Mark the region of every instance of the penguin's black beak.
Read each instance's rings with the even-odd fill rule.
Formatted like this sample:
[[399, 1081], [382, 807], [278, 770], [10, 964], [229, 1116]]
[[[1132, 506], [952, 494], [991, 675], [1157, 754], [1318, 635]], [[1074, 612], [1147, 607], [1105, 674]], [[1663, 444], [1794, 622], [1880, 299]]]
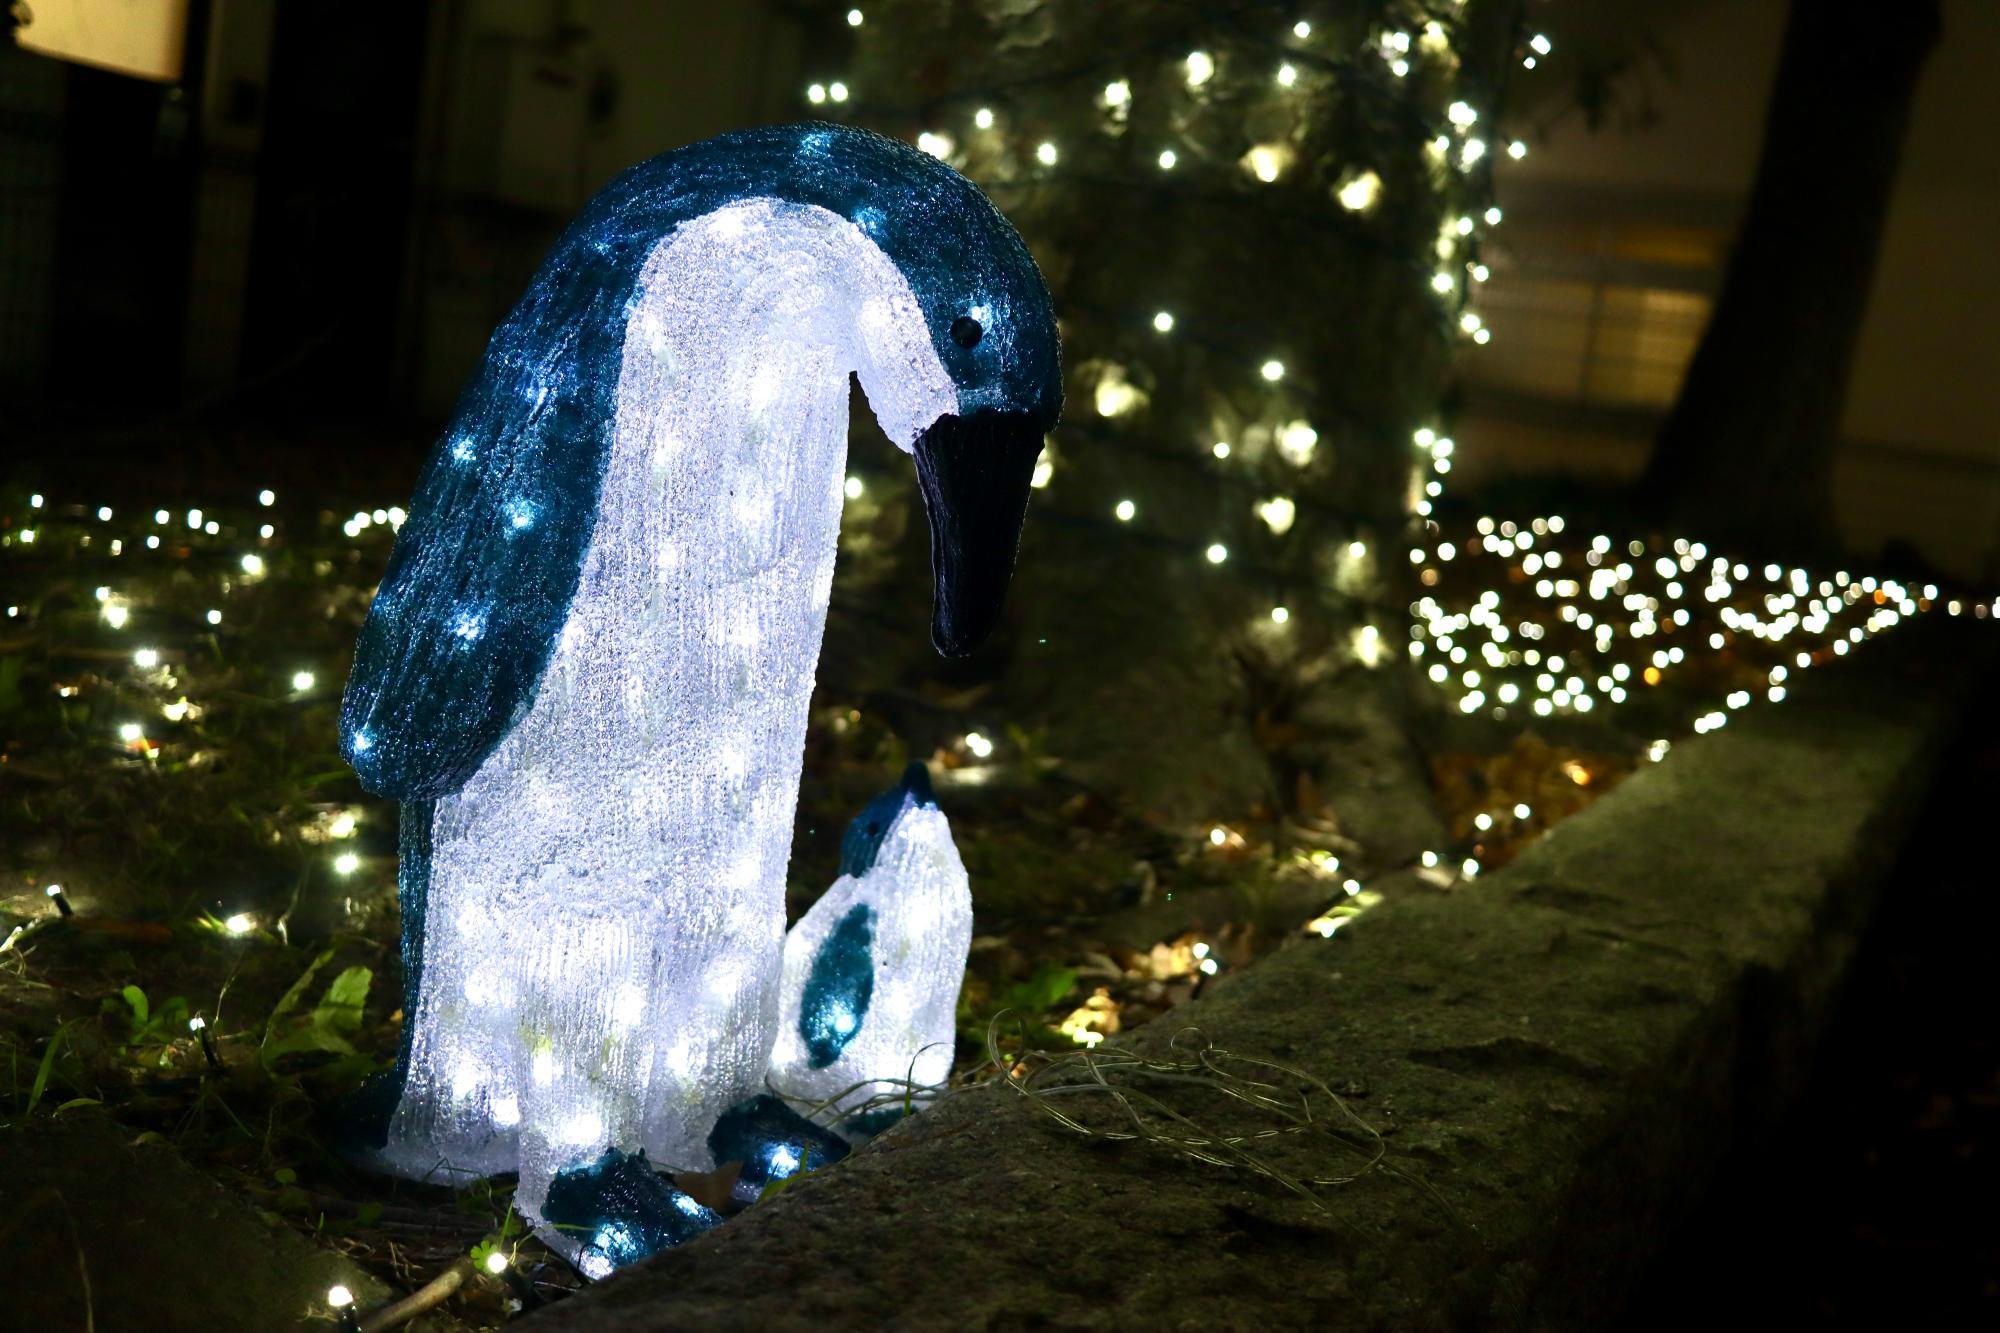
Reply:
[[996, 625], [1015, 561], [1034, 469], [1044, 440], [1038, 418], [1026, 412], [981, 412], [967, 416], [943, 415], [919, 435], [913, 448], [929, 520], [935, 592], [932, 637], [935, 648], [946, 657], [963, 657], [978, 647]]

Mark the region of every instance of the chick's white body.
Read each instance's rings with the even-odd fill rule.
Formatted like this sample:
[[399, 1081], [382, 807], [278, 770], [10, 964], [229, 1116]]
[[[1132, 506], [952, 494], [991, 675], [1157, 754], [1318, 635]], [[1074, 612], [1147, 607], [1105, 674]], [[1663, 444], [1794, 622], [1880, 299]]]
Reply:
[[[843, 875], [788, 932], [784, 945], [783, 1003], [769, 1081], [782, 1094], [801, 1102], [832, 1102], [839, 1111], [854, 1111], [871, 1098], [904, 1094], [908, 1084], [939, 1085], [948, 1077], [953, 1061], [957, 1004], [971, 938], [972, 904], [967, 875], [943, 813], [934, 805], [910, 800], [887, 830], [871, 865], [860, 875]], [[872, 976], [865, 1005], [851, 1004], [845, 996], [832, 1000], [832, 1041], [814, 1051], [813, 970], [828, 942], [850, 921], [866, 925]], [[821, 1058], [839, 1045], [830, 1062]]]
[[[519, 1206], [534, 1217], [553, 1174], [616, 1147], [672, 1169], [708, 1169], [707, 1133], [720, 1112], [762, 1086], [778, 1018], [785, 879], [807, 714], [830, 588], [842, 506], [849, 372], [858, 373], [882, 428], [900, 447], [957, 400], [904, 276], [852, 222], [813, 206], [753, 198], [681, 225], [651, 253], [629, 308], [611, 451], [590, 546], [565, 627], [530, 707], [463, 789], [436, 801], [421, 978], [409, 1074], [382, 1163], [408, 1176], [520, 1172]], [[463, 612], [463, 633], [477, 635], [480, 608]]]

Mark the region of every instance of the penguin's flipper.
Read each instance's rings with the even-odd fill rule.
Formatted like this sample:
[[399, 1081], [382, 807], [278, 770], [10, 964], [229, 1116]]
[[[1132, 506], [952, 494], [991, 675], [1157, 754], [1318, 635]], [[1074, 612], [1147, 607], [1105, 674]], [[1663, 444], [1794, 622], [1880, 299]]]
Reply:
[[497, 336], [485, 368], [467, 389], [457, 417], [428, 460], [362, 632], [343, 701], [340, 730], [343, 753], [370, 792], [405, 800], [427, 799], [458, 790], [527, 710], [569, 614], [595, 518], [607, 445], [602, 420], [590, 420], [581, 395], [555, 393], [535, 412], [522, 410], [534, 371], [495, 357], [522, 314], [519, 310]]

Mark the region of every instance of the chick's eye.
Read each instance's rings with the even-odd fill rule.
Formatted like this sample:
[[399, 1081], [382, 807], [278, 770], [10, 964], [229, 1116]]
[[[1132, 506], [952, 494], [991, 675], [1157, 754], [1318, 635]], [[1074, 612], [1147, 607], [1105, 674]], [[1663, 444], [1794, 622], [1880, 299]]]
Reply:
[[969, 316], [961, 316], [954, 320], [950, 328], [950, 336], [960, 347], [969, 349], [977, 345], [983, 337], [983, 329], [980, 323]]

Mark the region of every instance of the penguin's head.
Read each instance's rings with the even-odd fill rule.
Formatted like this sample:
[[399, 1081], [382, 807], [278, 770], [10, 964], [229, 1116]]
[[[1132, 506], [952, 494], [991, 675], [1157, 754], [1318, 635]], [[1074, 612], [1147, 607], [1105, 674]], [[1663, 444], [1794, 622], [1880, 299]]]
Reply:
[[[914, 457], [929, 518], [935, 591], [932, 639], [939, 653], [966, 656], [984, 640], [996, 623], [1013, 568], [1036, 461], [1061, 409], [1062, 381], [1057, 323], [1045, 281], [1017, 232], [976, 186], [932, 155], [858, 131], [816, 127], [806, 135], [837, 163], [853, 155], [873, 179], [851, 204], [850, 218], [896, 263], [921, 314], [932, 351], [951, 391], [926, 398], [912, 437], [896, 441]], [[861, 370], [862, 386], [882, 416], [878, 394], [897, 396], [892, 381], [912, 368], [879, 365]]]

